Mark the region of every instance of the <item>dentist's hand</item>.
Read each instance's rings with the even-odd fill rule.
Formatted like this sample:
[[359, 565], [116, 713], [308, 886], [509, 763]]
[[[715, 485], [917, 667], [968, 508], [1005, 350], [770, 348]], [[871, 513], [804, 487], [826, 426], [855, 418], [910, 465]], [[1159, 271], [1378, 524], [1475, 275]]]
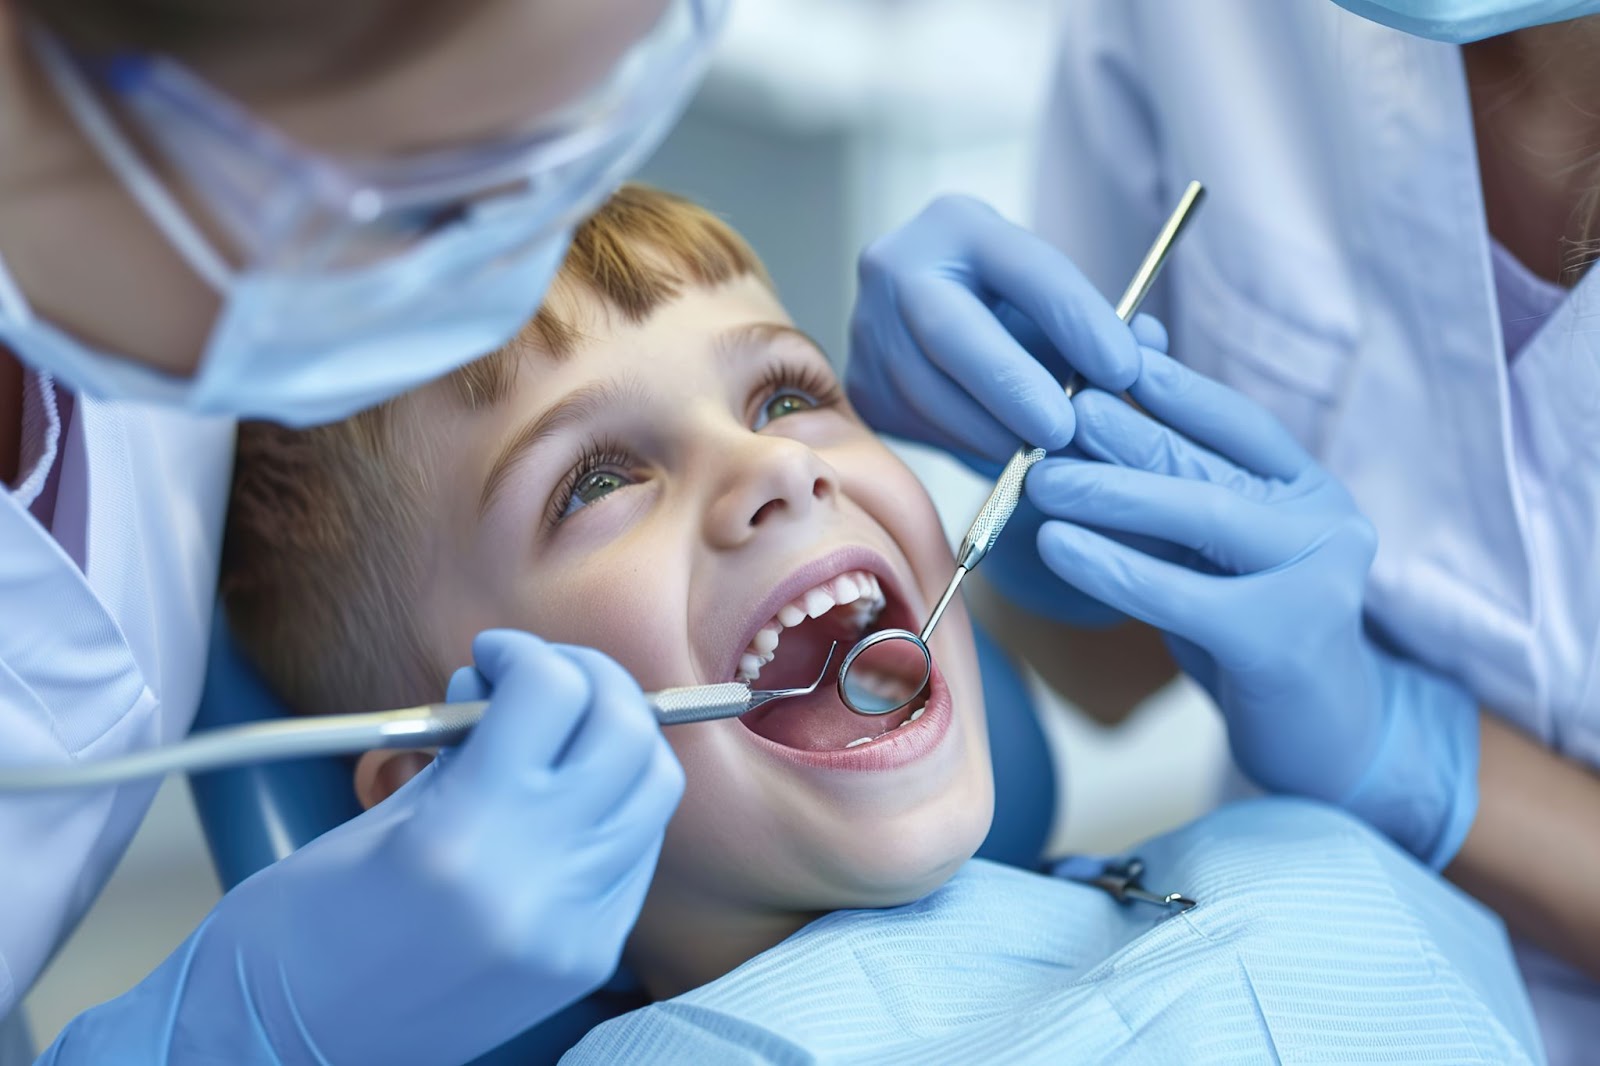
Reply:
[[473, 643], [477, 670], [460, 671], [449, 689], [452, 699], [488, 697], [491, 707], [464, 745], [446, 752], [384, 802], [233, 889], [166, 963], [130, 993], [77, 1018], [45, 1056], [44, 1062], [455, 1063], [473, 1059], [599, 986], [612, 972], [650, 884], [665, 827], [684, 788], [682, 773], [637, 685], [615, 662], [592, 650], [551, 646], [522, 632], [488, 631]]
[[1035, 235], [1010, 223], [982, 202], [963, 197], [944, 197], [933, 202], [909, 223], [866, 248], [859, 262], [860, 290], [852, 320], [847, 386], [852, 404], [876, 430], [948, 449], [979, 468], [1006, 460], [1022, 441], [1054, 451], [1065, 447], [1072, 438], [1075, 417], [1061, 387], [1074, 368], [1095, 384], [1120, 393], [1137, 378], [1141, 363], [1134, 335], [1066, 256]]
[[[860, 290], [852, 320], [847, 386], [853, 406], [878, 431], [939, 447], [990, 478], [1023, 442], [1057, 452], [1070, 443], [1076, 419], [1062, 388], [1074, 369], [1098, 386], [1120, 393], [1139, 376], [1141, 344], [1165, 351], [1166, 333], [1156, 321], [1140, 315], [1131, 330], [1066, 256], [1034, 234], [1005, 220], [989, 206], [964, 196], [938, 198], [912, 220], [867, 248], [859, 263]], [[984, 576], [1011, 601], [1040, 616], [1075, 625], [1106, 625], [1123, 616], [1051, 577], [1032, 547], [1041, 516], [1024, 501], [984, 564]]]
[[[1363, 628], [1364, 585], [1376, 550], [1376, 535], [1343, 487], [1315, 463], [1279, 423], [1249, 400], [1159, 354], [1146, 351], [1142, 374], [1130, 395], [1164, 426], [1107, 393], [1086, 390], [1075, 399], [1078, 423], [1074, 446], [1090, 459], [1046, 459], [1031, 471], [1025, 490], [1036, 508], [1052, 518], [1038, 531], [1038, 552], [1050, 569], [1091, 596], [1166, 631], [1178, 662], [1210, 692], [1226, 717], [1232, 750], [1241, 768], [1262, 787], [1336, 802], [1366, 819], [1437, 870], [1451, 861], [1476, 813], [1478, 715], [1473, 698], [1457, 686], [1376, 646]], [[1106, 534], [1155, 538], [1179, 549], [1160, 558]]]

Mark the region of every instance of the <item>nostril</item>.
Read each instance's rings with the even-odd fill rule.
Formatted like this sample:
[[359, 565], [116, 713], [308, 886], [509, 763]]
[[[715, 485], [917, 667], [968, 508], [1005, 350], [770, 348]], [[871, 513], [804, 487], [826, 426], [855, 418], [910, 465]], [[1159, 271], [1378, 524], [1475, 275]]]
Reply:
[[751, 516], [750, 523], [752, 527], [759, 525], [774, 513], [784, 507], [784, 501], [780, 499], [771, 499], [764, 504]]
[[826, 499], [834, 493], [834, 486], [827, 478], [819, 477], [813, 482], [812, 494], [814, 498], [819, 500]]

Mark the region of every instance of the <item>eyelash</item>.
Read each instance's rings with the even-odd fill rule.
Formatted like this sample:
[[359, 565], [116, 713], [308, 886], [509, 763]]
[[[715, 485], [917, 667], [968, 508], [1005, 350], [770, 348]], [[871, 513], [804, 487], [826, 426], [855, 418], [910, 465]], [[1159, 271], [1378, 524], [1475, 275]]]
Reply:
[[767, 403], [780, 392], [792, 391], [804, 394], [814, 401], [818, 410], [836, 406], [843, 398], [842, 390], [836, 378], [831, 374], [810, 363], [781, 363], [770, 366], [764, 373], [758, 395], [762, 404]]
[[[769, 367], [764, 373], [756, 394], [759, 399], [757, 409], [785, 391], [802, 393], [814, 402], [816, 411], [833, 407], [843, 401], [843, 392], [836, 378], [816, 366], [802, 363], [781, 363]], [[567, 508], [578, 485], [590, 475], [608, 468], [623, 470], [636, 463], [636, 458], [626, 445], [614, 438], [607, 437], [590, 442], [551, 496], [546, 517], [547, 526], [554, 528], [567, 517]]]
[[578, 485], [587, 477], [608, 468], [625, 469], [635, 463], [634, 455], [622, 444], [614, 439], [602, 438], [588, 444], [573, 467], [562, 480], [552, 495], [547, 515], [547, 526], [555, 527], [567, 516], [567, 508]]

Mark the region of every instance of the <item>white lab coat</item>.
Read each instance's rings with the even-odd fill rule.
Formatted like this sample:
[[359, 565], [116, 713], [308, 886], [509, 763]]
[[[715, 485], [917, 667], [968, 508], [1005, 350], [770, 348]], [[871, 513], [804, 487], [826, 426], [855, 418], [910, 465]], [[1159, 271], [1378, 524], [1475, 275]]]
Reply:
[[[1118, 291], [1186, 181], [1200, 179], [1210, 195], [1174, 257], [1156, 310], [1169, 323], [1173, 355], [1265, 403], [1347, 484], [1381, 535], [1367, 600], [1372, 616], [1402, 649], [1467, 683], [1484, 703], [1572, 759], [1600, 768], [1600, 292], [1600, 271], [1591, 272], [1508, 366], [1503, 348], [1468, 95], [1459, 49], [1389, 30], [1324, 1], [1075, 0], [1069, 5], [1041, 163], [1037, 224], [1107, 292]], [[1576, 1061], [1600, 1040], [1600, 988], [1530, 949], [1523, 956], [1553, 1061]]]
[[[183, 737], [192, 722], [200, 693], [233, 450], [233, 422], [79, 398], [63, 433], [57, 514], [55, 535], [0, 490], [0, 758], [9, 763], [48, 763], [80, 758], [101, 758]], [[93, 791], [0, 796], [0, 1018], [11, 1012], [107, 880], [148, 807], [157, 785], [141, 783]]]

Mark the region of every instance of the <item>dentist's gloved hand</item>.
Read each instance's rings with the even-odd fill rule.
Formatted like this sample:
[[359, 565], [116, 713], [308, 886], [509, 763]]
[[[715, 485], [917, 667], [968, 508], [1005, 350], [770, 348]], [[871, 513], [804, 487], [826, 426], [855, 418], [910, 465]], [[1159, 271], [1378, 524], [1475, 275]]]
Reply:
[[[846, 383], [852, 404], [875, 430], [944, 449], [990, 478], [1022, 443], [1059, 451], [1071, 442], [1075, 416], [1062, 388], [1074, 369], [1099, 386], [1120, 393], [1139, 376], [1141, 344], [1165, 349], [1166, 333], [1157, 322], [1140, 315], [1132, 331], [1064, 254], [979, 201], [960, 196], [937, 199], [906, 225], [873, 243], [861, 256]], [[1041, 565], [1032, 544], [1041, 517], [1023, 504], [986, 560], [983, 573], [1004, 595], [1038, 615], [1075, 624], [1102, 625], [1121, 620], [1121, 615], [1055, 580]]]
[[[1037, 509], [1055, 519], [1039, 529], [1037, 551], [1054, 573], [1094, 597], [1165, 631], [1179, 663], [1209, 691], [1223, 712], [1237, 764], [1261, 787], [1335, 802], [1368, 821], [1436, 870], [1444, 867], [1457, 852], [1477, 811], [1478, 715], [1469, 693], [1417, 664], [1394, 657], [1373, 643], [1363, 626], [1363, 589], [1376, 549], [1376, 534], [1342, 486], [1317, 465], [1278, 422], [1251, 401], [1159, 354], [1146, 351], [1143, 370], [1130, 395], [1162, 425], [1107, 393], [1086, 390], [1075, 399], [1078, 424], [1074, 444], [1088, 459], [1045, 459], [1030, 472], [1025, 491]], [[1154, 537], [1181, 550], [1161, 559], [1106, 534]]]
[[491, 700], [486, 716], [463, 745], [446, 752], [387, 800], [236, 887], [160, 968], [130, 992], [75, 1019], [40, 1061], [48, 1063], [461, 1063], [478, 1056], [598, 987], [612, 973], [650, 882], [666, 825], [683, 790], [683, 775], [636, 683], [617, 664], [593, 650], [552, 646], [524, 633], [488, 630], [473, 643], [477, 670], [457, 673], [450, 696]]
[[910, 222], [866, 248], [859, 262], [859, 293], [852, 319], [847, 384], [852, 405], [878, 431], [941, 447], [992, 473], [1024, 442], [1053, 451], [1066, 447], [1072, 437], [1075, 417], [1061, 387], [1073, 368], [1097, 385], [1120, 393], [1138, 377], [1141, 361], [1132, 331], [1063, 253], [980, 202], [963, 196], [935, 200]]

